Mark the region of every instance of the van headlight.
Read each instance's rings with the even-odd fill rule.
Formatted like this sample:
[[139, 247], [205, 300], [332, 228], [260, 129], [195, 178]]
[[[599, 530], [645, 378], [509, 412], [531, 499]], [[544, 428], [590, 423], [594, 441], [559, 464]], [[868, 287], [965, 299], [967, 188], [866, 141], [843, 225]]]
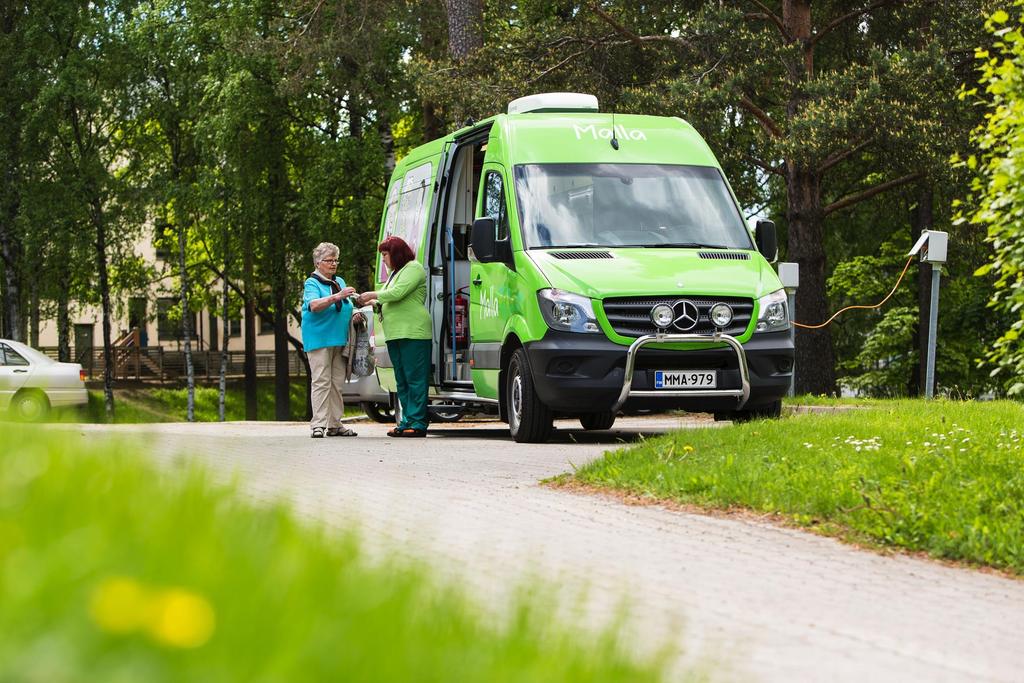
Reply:
[[774, 332], [788, 329], [790, 325], [788, 314], [788, 306], [787, 297], [784, 288], [758, 298], [759, 314], [755, 330], [757, 332]]
[[561, 331], [585, 333], [598, 333], [600, 329], [595, 316], [591, 299], [580, 295], [556, 289], [542, 289], [537, 292], [540, 309], [545, 320], [550, 328]]

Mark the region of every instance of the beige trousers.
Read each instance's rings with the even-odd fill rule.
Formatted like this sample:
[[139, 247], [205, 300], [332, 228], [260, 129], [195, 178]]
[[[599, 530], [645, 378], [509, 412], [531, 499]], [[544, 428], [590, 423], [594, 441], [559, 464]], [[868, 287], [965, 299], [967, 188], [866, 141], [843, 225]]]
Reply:
[[311, 399], [313, 416], [310, 427], [335, 428], [341, 426], [341, 419], [344, 414], [344, 406], [342, 394], [347, 366], [347, 358], [343, 355], [344, 347], [325, 347], [308, 352], [312, 382], [311, 383]]

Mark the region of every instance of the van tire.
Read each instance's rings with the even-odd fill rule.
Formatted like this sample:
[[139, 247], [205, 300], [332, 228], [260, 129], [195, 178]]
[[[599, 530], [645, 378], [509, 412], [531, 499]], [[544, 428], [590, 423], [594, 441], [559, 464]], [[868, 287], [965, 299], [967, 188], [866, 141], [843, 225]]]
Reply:
[[611, 411], [601, 411], [603, 412], [590, 413], [581, 415], [579, 419], [582, 426], [585, 430], [608, 430], [614, 425], [616, 418], [615, 412]]
[[781, 415], [781, 407], [782, 401], [780, 399], [765, 405], [750, 409], [735, 411], [730, 411], [714, 412], [714, 421], [732, 421], [736, 423], [744, 422], [748, 422], [755, 419], [778, 419]]
[[540, 401], [535, 389], [524, 349], [518, 348], [512, 356], [507, 371], [507, 395], [509, 426], [513, 439], [520, 443], [544, 443], [549, 439], [553, 428], [553, 415], [550, 409]]

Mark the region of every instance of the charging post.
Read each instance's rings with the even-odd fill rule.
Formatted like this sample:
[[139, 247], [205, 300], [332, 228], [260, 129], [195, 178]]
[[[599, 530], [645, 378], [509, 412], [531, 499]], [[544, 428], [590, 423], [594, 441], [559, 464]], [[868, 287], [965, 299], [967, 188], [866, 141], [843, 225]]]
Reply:
[[[795, 345], [795, 325], [792, 324], [796, 317], [795, 312], [795, 299], [796, 291], [799, 285], [799, 264], [795, 262], [783, 262], [778, 264], [778, 274], [781, 282], [787, 293], [789, 318], [790, 322], [791, 338]], [[791, 380], [787, 395], [791, 397], [795, 394], [795, 380], [796, 368], [794, 363], [791, 375]]]
[[939, 300], [939, 293], [941, 269], [947, 259], [948, 233], [941, 231], [924, 230], [907, 256], [920, 253], [920, 259], [922, 263], [930, 263], [932, 267], [932, 273], [929, 311], [925, 387], [925, 399], [931, 399], [934, 395], [934, 381], [937, 340], [937, 324]]

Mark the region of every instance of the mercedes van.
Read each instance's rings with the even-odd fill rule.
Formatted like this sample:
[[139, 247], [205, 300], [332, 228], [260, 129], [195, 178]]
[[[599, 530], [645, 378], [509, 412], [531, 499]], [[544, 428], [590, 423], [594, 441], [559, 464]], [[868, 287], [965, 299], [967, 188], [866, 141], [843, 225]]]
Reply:
[[[388, 186], [379, 237], [397, 235], [408, 242], [428, 272], [428, 303], [434, 324], [431, 401], [448, 409], [497, 411], [517, 442], [547, 441], [556, 417], [577, 417], [585, 429], [609, 429], [622, 409], [679, 409], [714, 413], [719, 420], [777, 416], [792, 375], [794, 354], [785, 292], [771, 264], [776, 258], [775, 226], [760, 220], [752, 233], [714, 155], [696, 130], [680, 118], [600, 113], [594, 96], [574, 93], [547, 93], [513, 100], [507, 111], [417, 148], [399, 162]], [[380, 329], [373, 351], [382, 388], [395, 392], [395, 378]], [[377, 276], [382, 283], [388, 277], [378, 256]]]

